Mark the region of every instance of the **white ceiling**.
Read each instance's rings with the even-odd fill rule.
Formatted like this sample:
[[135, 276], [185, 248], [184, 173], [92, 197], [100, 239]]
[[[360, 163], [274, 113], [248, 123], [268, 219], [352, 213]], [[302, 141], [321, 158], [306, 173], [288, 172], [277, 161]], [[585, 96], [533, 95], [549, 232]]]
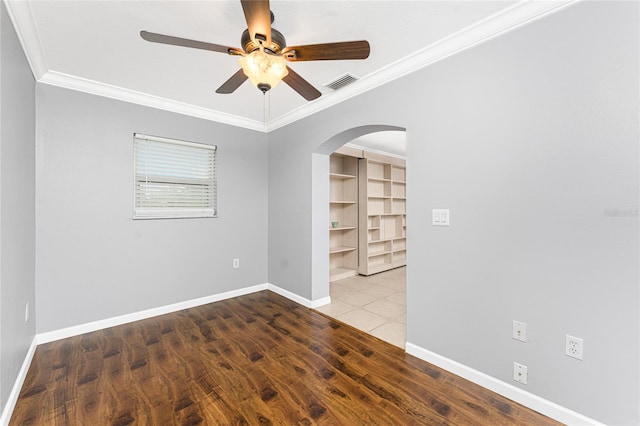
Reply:
[[364, 135], [349, 142], [348, 145], [354, 147], [364, 149], [368, 151], [379, 152], [403, 158], [406, 158], [406, 132], [402, 131], [382, 131]]
[[[235, 93], [228, 95], [215, 94], [215, 90], [239, 69], [236, 58], [218, 53], [146, 42], [138, 34], [142, 30], [241, 48], [240, 36], [246, 25], [239, 0], [189, 1], [41, 0], [37, 1], [9, 0], [6, 4], [35, 75], [39, 81], [188, 114], [257, 130], [269, 131], [372, 88], [565, 6], [568, 1], [397, 1], [350, 1], [272, 0], [271, 8], [275, 15], [274, 27], [284, 34], [289, 45], [367, 39], [372, 47], [370, 57], [365, 60], [302, 62], [289, 64], [293, 69], [323, 93], [321, 98], [309, 103], [284, 83], [273, 89], [265, 96], [247, 81]], [[334, 92], [322, 85], [348, 71], [361, 78], [356, 83]]]

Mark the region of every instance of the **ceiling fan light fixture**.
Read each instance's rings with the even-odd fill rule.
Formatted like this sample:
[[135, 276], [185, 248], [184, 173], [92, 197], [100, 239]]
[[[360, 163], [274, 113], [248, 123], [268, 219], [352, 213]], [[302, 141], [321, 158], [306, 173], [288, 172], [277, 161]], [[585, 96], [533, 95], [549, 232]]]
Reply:
[[250, 80], [252, 84], [264, 92], [276, 87], [281, 80], [288, 75], [287, 65], [284, 57], [277, 55], [272, 55], [265, 52], [260, 48], [240, 58], [239, 63], [244, 73]]
[[274, 16], [269, 7], [270, 0], [240, 0], [247, 25], [241, 36], [242, 49], [207, 42], [142, 31], [139, 35], [145, 40], [151, 42], [211, 51], [242, 57], [239, 61], [241, 67], [215, 91], [220, 94], [231, 94], [249, 78], [252, 84], [264, 93], [277, 86], [282, 80], [296, 92], [309, 102], [321, 97], [322, 93], [292, 69], [286, 66], [287, 62], [323, 61], [365, 59], [370, 55], [370, 43], [365, 40], [287, 46], [284, 35], [272, 27]]

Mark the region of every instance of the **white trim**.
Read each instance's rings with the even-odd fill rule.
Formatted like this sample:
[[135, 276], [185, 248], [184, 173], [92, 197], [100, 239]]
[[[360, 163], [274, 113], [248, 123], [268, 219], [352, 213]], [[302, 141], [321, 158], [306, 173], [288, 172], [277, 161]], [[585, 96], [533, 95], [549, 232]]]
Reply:
[[31, 7], [29, 1], [16, 1], [4, 0], [7, 11], [15, 29], [16, 33], [35, 78], [38, 80], [47, 72], [48, 68], [47, 62], [43, 52], [41, 41], [35, 24]]
[[266, 131], [269, 132], [299, 120], [418, 70], [476, 45], [490, 40], [576, 3], [581, 0], [561, 0], [551, 1], [523, 0], [510, 7], [498, 12], [424, 48], [392, 63], [331, 94], [326, 94], [313, 102], [297, 108], [286, 114], [266, 123]]
[[199, 106], [193, 105], [144, 93], [74, 76], [54, 71], [47, 71], [38, 81], [42, 83], [118, 100], [185, 115], [258, 131], [265, 132], [265, 125], [260, 121], [252, 120]]
[[37, 340], [35, 335], [31, 343], [15, 382], [9, 395], [7, 402], [4, 407], [0, 419], [0, 425], [4, 426], [8, 425], [23, 385], [37, 346]]
[[311, 309], [315, 309], [329, 304], [331, 303], [331, 299], [330, 296], [326, 296], [326, 297], [311, 301], [311, 305], [309, 306]]
[[272, 284], [265, 283], [240, 289], [189, 300], [146, 310], [109, 318], [79, 325], [37, 334], [35, 338], [37, 344], [42, 344], [112, 327], [128, 323], [174, 312], [232, 298], [249, 294], [265, 290], [269, 290], [286, 298], [309, 308], [316, 308], [331, 303], [330, 296], [316, 300], [309, 300]]
[[146, 310], [123, 315], [57, 330], [38, 334], [36, 336], [38, 344], [42, 344], [99, 330], [145, 319], [215, 302], [256, 292], [269, 289], [270, 284], [261, 284], [204, 297], [176, 303]]
[[304, 118], [413, 72], [483, 42], [487, 41], [581, 1], [579, 0], [523, 0], [424, 48], [366, 76], [336, 92], [325, 94], [319, 99], [305, 104], [266, 123], [156, 96], [66, 74], [49, 69], [46, 62], [28, 1], [14, 1], [4, 0], [8, 11], [35, 77], [39, 82], [132, 103], [267, 133]]
[[552, 402], [467, 366], [411, 343], [407, 342], [405, 348], [406, 352], [428, 362], [512, 400], [549, 417], [565, 424], [575, 426], [581, 425], [598, 426], [604, 426], [604, 424]]
[[134, 139], [138, 139], [148, 141], [152, 141], [165, 143], [184, 146], [200, 149], [208, 150], [217, 151], [217, 145], [207, 144], [208, 143], [194, 142], [169, 138], [149, 135], [138, 133], [134, 133]]
[[302, 305], [308, 308], [314, 309], [321, 306], [331, 303], [330, 297], [328, 296], [324, 298], [313, 300], [308, 299], [274, 285], [270, 284], [268, 286], [268, 290], [272, 291], [286, 298]]
[[0, 418], [0, 426], [7, 426], [25, 379], [36, 349], [37, 345], [43, 344], [79, 335], [145, 319], [178, 311], [265, 290], [271, 291], [309, 308], [316, 308], [330, 303], [330, 297], [314, 300], [307, 299], [272, 284], [266, 283], [244, 288], [172, 304], [101, 320], [42, 333], [36, 334], [33, 339], [6, 405]]
[[[266, 290], [270, 290], [286, 298], [309, 308], [316, 308], [331, 303], [330, 297], [313, 300], [308, 299], [269, 283], [265, 283], [244, 288], [137, 312], [43, 333], [39, 333], [34, 337], [0, 418], [0, 426], [7, 426], [25, 379], [36, 349], [38, 345], [140, 320], [199, 306], [218, 301]], [[561, 422], [571, 425], [603, 426], [602, 423], [575, 412], [476, 370], [411, 343], [407, 342], [405, 348], [406, 352], [497, 393], [523, 405]]]

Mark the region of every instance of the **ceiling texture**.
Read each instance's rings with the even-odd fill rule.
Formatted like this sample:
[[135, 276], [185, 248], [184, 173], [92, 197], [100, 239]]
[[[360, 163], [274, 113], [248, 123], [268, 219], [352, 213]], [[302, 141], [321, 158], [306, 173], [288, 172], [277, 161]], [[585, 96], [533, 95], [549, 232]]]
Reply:
[[[284, 34], [288, 45], [296, 45], [368, 39], [371, 47], [370, 58], [363, 60], [319, 61], [289, 63], [290, 67], [323, 93], [321, 97], [309, 103], [283, 82], [264, 95], [248, 81], [232, 94], [218, 94], [214, 91], [240, 68], [236, 57], [209, 51], [147, 42], [139, 36], [140, 30], [241, 48], [240, 35], [247, 26], [239, 0], [192, 1], [42, 0], [8, 0], [7, 7], [36, 79], [40, 82], [145, 105], [265, 132], [278, 128], [421, 68], [441, 59], [567, 6], [572, 1], [426, 1], [367, 1], [272, 0], [269, 5], [276, 18], [272, 26]], [[322, 86], [347, 72], [360, 78], [355, 82], [337, 90]]]

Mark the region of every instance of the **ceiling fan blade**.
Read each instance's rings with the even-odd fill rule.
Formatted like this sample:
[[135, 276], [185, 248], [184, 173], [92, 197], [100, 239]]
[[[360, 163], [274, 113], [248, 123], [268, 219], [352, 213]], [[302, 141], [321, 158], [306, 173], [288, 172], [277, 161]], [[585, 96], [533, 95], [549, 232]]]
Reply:
[[366, 59], [370, 53], [370, 44], [365, 40], [355, 41], [317, 44], [309, 45], [293, 46], [285, 47], [282, 51], [283, 56], [289, 61], [305, 61], [328, 60], [361, 59]]
[[158, 43], [192, 48], [206, 50], [223, 53], [234, 54], [238, 54], [242, 52], [240, 49], [216, 44], [181, 38], [177, 37], [143, 31], [141, 31], [140, 36], [145, 40], [152, 42]]
[[271, 42], [271, 14], [269, 0], [241, 0], [241, 2], [247, 24], [250, 37], [264, 42], [269, 46]]
[[245, 74], [241, 68], [216, 90], [216, 93], [223, 94], [229, 94], [233, 92], [249, 78]]
[[307, 100], [310, 101], [316, 99], [321, 96], [321, 93], [302, 77], [296, 73], [289, 67], [287, 67], [288, 71], [288, 75], [283, 78], [282, 81], [289, 85], [293, 89], [297, 92]]

